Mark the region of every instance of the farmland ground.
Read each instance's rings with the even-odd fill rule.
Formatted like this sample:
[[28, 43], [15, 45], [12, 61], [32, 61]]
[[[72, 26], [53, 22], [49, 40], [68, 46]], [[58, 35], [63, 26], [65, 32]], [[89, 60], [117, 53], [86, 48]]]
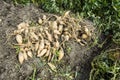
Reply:
[[[66, 52], [68, 51], [65, 52], [69, 54], [65, 56], [62, 62], [57, 65], [61, 66], [59, 69], [60, 72], [56, 73], [49, 70], [48, 66], [47, 66], [41, 61], [38, 58], [30, 59], [27, 61], [25, 61], [21, 66], [19, 63], [17, 57], [16, 51], [12, 43], [14, 43], [14, 37], [11, 37], [11, 35], [14, 29], [16, 29], [16, 25], [24, 21], [27, 22], [31, 21], [33, 22], [37, 22], [39, 16], [40, 18], [41, 14], [46, 14], [50, 15], [52, 14], [44, 13], [44, 11], [38, 8], [33, 5], [21, 6], [22, 5], [15, 6], [11, 3], [7, 3], [3, 1], [0, 1], [0, 20], [1, 18], [0, 25], [0, 80], [40, 80], [70, 80], [71, 76], [75, 77], [74, 78], [74, 80], [88, 80], [90, 71], [91, 69], [91, 62], [95, 56], [99, 54], [100, 53], [102, 49], [100, 49], [97, 47], [96, 46], [88, 50], [89, 46], [84, 46], [86, 47], [81, 46], [77, 43], [73, 41], [70, 41], [66, 43], [66, 47], [70, 48], [71, 49], [70, 52]], [[91, 24], [91, 27], [93, 27], [91, 23], [87, 21], [86, 20], [86, 24]], [[35, 72], [35, 76], [34, 74]]]

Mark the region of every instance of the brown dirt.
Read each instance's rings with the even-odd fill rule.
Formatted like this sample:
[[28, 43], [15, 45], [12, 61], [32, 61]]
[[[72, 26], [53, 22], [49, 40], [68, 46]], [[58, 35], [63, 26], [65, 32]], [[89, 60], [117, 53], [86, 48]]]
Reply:
[[[64, 59], [60, 64], [59, 62], [60, 72], [56, 73], [54, 73], [50, 72], [50, 71], [46, 65], [47, 64], [42, 63], [42, 61], [37, 58], [31, 59], [30, 58], [27, 62], [26, 60], [21, 66], [19, 63], [17, 57], [16, 51], [13, 47], [12, 43], [14, 42], [14, 38], [11, 38], [10, 34], [11, 34], [14, 29], [16, 29], [16, 25], [24, 21], [27, 22], [33, 21], [31, 22], [37, 22], [39, 16], [42, 16], [40, 15], [45, 13], [40, 9], [32, 5], [22, 6], [15, 6], [12, 4], [7, 3], [3, 1], [0, 1], [0, 20], [1, 18], [0, 25], [0, 80], [31, 80], [30, 77], [33, 77], [34, 74], [33, 74], [36, 69], [35, 78], [35, 80], [70, 80], [66, 78], [68, 76], [61, 75], [63, 71], [65, 74], [67, 71], [71, 73], [76, 73], [74, 80], [88, 80], [89, 76], [89, 73], [91, 69], [91, 65], [90, 64], [94, 56], [95, 56], [98, 54], [97, 50], [99, 49], [96, 47], [89, 49], [88, 49], [89, 47], [88, 46], [84, 47], [81, 46], [77, 43], [73, 41], [66, 43], [66, 47], [70, 46], [71, 50], [68, 54], [67, 53]], [[85, 21], [85, 24], [89, 25], [90, 24], [91, 26], [90, 26], [92, 29], [92, 24], [91, 23], [87, 21]], [[70, 66], [70, 70], [69, 68], [68, 66]]]

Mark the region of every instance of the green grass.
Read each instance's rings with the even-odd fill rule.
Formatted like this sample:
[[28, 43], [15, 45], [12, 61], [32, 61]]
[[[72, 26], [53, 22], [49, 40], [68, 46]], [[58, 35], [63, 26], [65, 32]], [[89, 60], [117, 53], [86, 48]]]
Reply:
[[119, 80], [120, 78], [119, 74], [120, 76], [120, 59], [119, 61], [120, 57], [119, 58], [120, 52], [119, 54], [120, 50], [120, 49], [110, 49], [112, 50], [107, 51], [109, 50], [103, 52], [103, 53], [96, 57], [94, 59], [92, 63], [92, 69], [90, 75], [90, 79], [88, 80]]
[[20, 51], [20, 47], [18, 46], [14, 46], [15, 50], [16, 48], [16, 52], [18, 55]]
[[35, 67], [31, 78], [29, 79], [31, 80], [35, 80], [36, 69]]

